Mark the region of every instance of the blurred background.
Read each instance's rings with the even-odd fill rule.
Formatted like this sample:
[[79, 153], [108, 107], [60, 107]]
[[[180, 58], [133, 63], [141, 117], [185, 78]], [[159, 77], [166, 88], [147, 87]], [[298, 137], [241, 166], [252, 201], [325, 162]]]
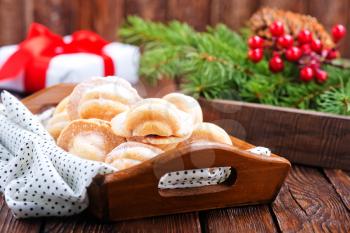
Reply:
[[[234, 29], [238, 29], [243, 26], [252, 13], [262, 6], [271, 6], [279, 8], [312, 15], [316, 17], [326, 28], [329, 31], [332, 26], [337, 23], [344, 24], [350, 31], [350, 0], [344, 0], [226, 0], [0, 0], [0, 46], [3, 45], [17, 43], [24, 39], [29, 25], [33, 22], [38, 22], [50, 27], [51, 30], [61, 35], [65, 35], [79, 29], [91, 29], [102, 35], [105, 39], [112, 40], [117, 40], [116, 32], [118, 28], [124, 21], [127, 16], [135, 14], [145, 18], [160, 21], [166, 21], [175, 19], [187, 22], [198, 30], [204, 30], [207, 25], [214, 25], [218, 23], [223, 23]], [[350, 40], [350, 32], [347, 37], [343, 42], [341, 48], [342, 55], [345, 57], [350, 57], [350, 43], [346, 43]]]

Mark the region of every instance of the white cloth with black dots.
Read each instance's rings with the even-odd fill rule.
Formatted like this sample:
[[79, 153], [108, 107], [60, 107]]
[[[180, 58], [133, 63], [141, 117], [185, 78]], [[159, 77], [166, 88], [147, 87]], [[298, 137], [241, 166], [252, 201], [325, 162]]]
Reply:
[[158, 184], [158, 188], [163, 189], [188, 188], [199, 187], [203, 186], [219, 184], [223, 182], [230, 176], [231, 172], [231, 167], [212, 167], [214, 168], [209, 168], [195, 169], [180, 171], [171, 172], [167, 173], [161, 177]]
[[[34, 116], [19, 100], [7, 92], [1, 93], [2, 105], [0, 105], [0, 191], [4, 194], [7, 205], [12, 211], [15, 217], [21, 218], [49, 216], [68, 216], [82, 212], [88, 205], [87, 188], [96, 174], [105, 174], [117, 171], [116, 169], [104, 163], [81, 159], [68, 153], [57, 146], [42, 124], [52, 115], [53, 109], [48, 110], [38, 116]], [[161, 177], [158, 188], [163, 189], [186, 188], [217, 184], [225, 181], [231, 173], [230, 167], [221, 167], [219, 168], [208, 168], [171, 172]], [[267, 148], [258, 147], [248, 151], [252, 153], [268, 156], [272, 153]]]
[[3, 105], [0, 110], [0, 190], [4, 195], [7, 205], [12, 211], [15, 217], [21, 218], [47, 216], [66, 216], [75, 214], [83, 211], [88, 205], [88, 199], [86, 189], [97, 174], [105, 174], [115, 171], [115, 169], [103, 163], [85, 160], [72, 156], [57, 146], [54, 141], [36, 117], [19, 101], [14, 96], [4, 91], [1, 95]]
[[[167, 173], [161, 177], [157, 188], [166, 189], [185, 188], [206, 186], [207, 185], [213, 185], [223, 183], [230, 176], [231, 172], [231, 167], [215, 167], [211, 168], [207, 168], [179, 171], [171, 172]], [[263, 147], [255, 147], [247, 150], [247, 151], [254, 154], [264, 156], [270, 156], [271, 154], [270, 149]]]

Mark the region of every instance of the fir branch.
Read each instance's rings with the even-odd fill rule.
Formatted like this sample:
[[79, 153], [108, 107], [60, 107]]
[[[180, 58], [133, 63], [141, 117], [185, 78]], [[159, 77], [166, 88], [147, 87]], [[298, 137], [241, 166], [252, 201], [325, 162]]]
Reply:
[[247, 47], [245, 38], [227, 28], [224, 24], [209, 28], [204, 32], [196, 32], [186, 24], [175, 21], [165, 24], [146, 21], [136, 17], [129, 17], [126, 24], [118, 33], [125, 42], [142, 46], [143, 52], [140, 68], [140, 75], [145, 76], [152, 84], [163, 77], [174, 78], [181, 77], [181, 90], [196, 97], [203, 96], [210, 99], [215, 98], [222, 98], [269, 104], [279, 106], [292, 107], [344, 114], [348, 114], [349, 94], [347, 86], [343, 87], [341, 82], [350, 83], [350, 70], [333, 64], [326, 65], [322, 68], [327, 71], [329, 77], [327, 83], [321, 85], [314, 82], [306, 83], [300, 82], [298, 78], [298, 68], [295, 64], [286, 62], [284, 71], [279, 74], [272, 74], [268, 68], [268, 63], [266, 59], [257, 64], [250, 62], [247, 58]]
[[314, 98], [329, 91], [330, 90], [337, 89], [341, 86], [338, 82], [337, 84], [329, 86], [328, 86], [324, 89], [318, 90], [320, 89], [314, 90], [314, 91], [310, 93], [305, 96], [303, 96], [291, 106], [297, 108], [300, 104], [304, 102], [309, 101]]
[[343, 83], [341, 80], [340, 87], [341, 88], [331, 88], [327, 91], [320, 95], [318, 101], [317, 99], [318, 106], [318, 110], [320, 111], [345, 115], [350, 115], [350, 83], [349, 81], [345, 87], [344, 87]]

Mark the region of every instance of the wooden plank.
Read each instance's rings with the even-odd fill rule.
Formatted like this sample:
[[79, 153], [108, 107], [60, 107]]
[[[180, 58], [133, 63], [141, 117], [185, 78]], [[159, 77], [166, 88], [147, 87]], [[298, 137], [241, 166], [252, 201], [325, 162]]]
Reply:
[[32, 0], [28, 0], [23, 2], [24, 11], [23, 14], [24, 25], [24, 29], [25, 37], [27, 33], [29, 29], [29, 28], [34, 21], [34, 4]]
[[212, 121], [226, 129], [230, 134], [256, 145], [269, 147], [272, 151], [287, 158], [291, 161], [297, 163], [345, 169], [350, 167], [350, 132], [350, 117], [334, 115], [316, 112], [270, 106], [266, 105], [222, 100], [207, 101], [202, 99], [200, 102], [202, 109], [206, 112], [205, 121]]
[[103, 1], [97, 0], [93, 0], [92, 6], [93, 18], [93, 29], [98, 33], [104, 38], [110, 41], [116, 40], [117, 36], [117, 30], [119, 26], [123, 23], [124, 19], [125, 8], [125, 4], [124, 0], [109, 0]]
[[331, 29], [331, 27], [335, 24], [339, 23], [346, 24], [347, 22], [346, 23], [348, 16], [348, 12], [350, 5], [349, 1], [347, 0], [339, 0], [335, 1], [331, 0], [310, 0], [308, 1], [309, 5], [307, 12], [308, 13], [313, 16], [317, 18], [327, 29]]
[[350, 209], [350, 176], [345, 172], [341, 170], [337, 169], [324, 169], [323, 171], [329, 180], [332, 184], [338, 194], [349, 211]]
[[201, 213], [201, 219], [202, 227], [204, 231], [209, 233], [214, 232], [231, 233], [238, 232], [236, 233], [245, 232], [259, 232], [263, 233], [268, 232], [278, 232], [272, 218], [267, 205], [262, 205], [258, 206], [254, 206], [223, 209], [208, 211]]
[[[348, 16], [350, 12], [350, 2], [347, 0], [339, 0], [335, 1], [331, 0], [308, 0], [309, 4], [308, 13], [315, 17], [324, 25], [326, 29], [330, 32], [333, 25], [337, 24], [341, 24], [346, 25], [347, 29], [350, 30], [350, 19]], [[350, 44], [347, 42], [350, 41], [350, 36], [348, 32], [347, 35], [341, 43], [340, 50], [342, 53], [342, 55], [349, 57], [350, 55]]]
[[210, 0], [198, 0], [194, 1], [182, 0], [167, 0], [167, 19], [170, 20], [174, 19], [178, 20], [183, 21], [191, 25], [198, 30], [204, 30], [209, 23], [210, 7]]
[[302, 0], [287, 1], [283, 0], [260, 0], [260, 7], [265, 6], [267, 6], [281, 9], [288, 10], [296, 12], [303, 13], [307, 12], [308, 6], [308, 1]]
[[238, 0], [217, 0], [211, 2], [210, 24], [214, 25], [218, 23], [223, 23], [227, 25], [231, 28], [235, 30], [241, 28], [254, 12], [258, 7], [258, 1], [254, 0], [244, 0], [246, 1]]
[[125, 0], [109, 0], [105, 1], [91, 0], [81, 0], [73, 1], [65, 0], [68, 1], [65, 7], [70, 9], [72, 16], [71, 21], [74, 26], [70, 30], [72, 31], [81, 29], [85, 29], [94, 31], [101, 35], [105, 40], [113, 41], [117, 39], [117, 30], [119, 26], [123, 23], [124, 17]]
[[0, 0], [0, 31], [1, 29], [0, 38], [0, 46], [2, 45], [18, 43], [24, 39], [26, 33], [25, 32], [26, 27], [25, 24], [25, 7], [24, 0]]
[[84, 29], [93, 30], [93, 23], [94, 13], [93, 0], [78, 0], [76, 1], [71, 1], [74, 2], [71, 6], [73, 10], [77, 16], [76, 16], [74, 24], [76, 24], [78, 29]]
[[272, 209], [278, 222], [280, 229], [284, 232], [349, 232], [350, 228], [350, 213], [342, 202], [340, 198], [332, 186], [318, 170], [311, 168], [298, 166], [294, 166], [283, 187], [272, 206]]
[[172, 215], [160, 217], [156, 217], [136, 220], [119, 222], [106, 224], [90, 217], [87, 213], [79, 215], [65, 218], [52, 218], [47, 220], [43, 231], [48, 233], [83, 232], [99, 233], [106, 232], [159, 232], [165, 233], [178, 232], [190, 232], [192, 233], [201, 232], [201, 227], [197, 213], [192, 213], [177, 215]]
[[164, 21], [166, 18], [166, 1], [158, 0], [127, 0], [126, 3], [126, 15], [137, 15], [145, 19], [153, 20], [158, 21]]
[[309, 221], [308, 217], [302, 208], [300, 208], [299, 203], [293, 198], [295, 198], [292, 194], [288, 186], [289, 185], [284, 184], [281, 189], [280, 192], [275, 201], [272, 205], [272, 208], [278, 222], [279, 228], [286, 232], [313, 232], [311, 223]]
[[40, 228], [42, 224], [42, 219], [25, 219], [19, 220], [13, 217], [13, 216], [10, 210], [7, 206], [5, 201], [3, 195], [1, 195], [0, 200], [0, 232], [9, 232], [30, 233], [34, 233], [39, 232]]
[[34, 0], [33, 3], [34, 12], [33, 13], [33, 21], [43, 24], [48, 27], [52, 32], [62, 35], [66, 35], [70, 31], [69, 29], [74, 21], [72, 19], [72, 14], [71, 10], [67, 6], [67, 0]]

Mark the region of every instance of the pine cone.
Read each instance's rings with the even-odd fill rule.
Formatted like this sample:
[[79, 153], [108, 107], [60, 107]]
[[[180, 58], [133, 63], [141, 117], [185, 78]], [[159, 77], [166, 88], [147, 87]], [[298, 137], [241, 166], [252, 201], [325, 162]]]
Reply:
[[304, 29], [308, 29], [312, 32], [314, 37], [318, 38], [322, 41], [324, 48], [333, 48], [335, 45], [332, 40], [331, 36], [326, 31], [322, 24], [319, 23], [315, 17], [310, 16], [282, 10], [271, 8], [265, 7], [267, 8], [262, 8], [252, 15], [248, 22], [248, 26], [252, 29], [254, 33], [264, 38], [271, 39], [271, 34], [269, 31], [269, 25], [277, 20], [283, 22], [285, 26], [285, 32], [291, 35], [296, 39], [300, 30]]

